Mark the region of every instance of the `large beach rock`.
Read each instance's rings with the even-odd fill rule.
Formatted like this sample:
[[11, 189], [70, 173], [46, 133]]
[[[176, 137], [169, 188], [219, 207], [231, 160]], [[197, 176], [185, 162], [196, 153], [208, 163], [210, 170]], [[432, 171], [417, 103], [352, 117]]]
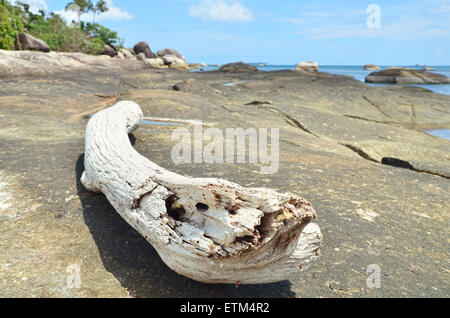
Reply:
[[392, 67], [381, 71], [375, 72], [368, 75], [365, 80], [368, 83], [379, 83], [402, 84], [450, 84], [450, 78], [446, 76], [439, 74], [429, 72], [425, 70], [419, 70], [408, 68]]
[[147, 59], [147, 63], [151, 66], [155, 68], [164, 68], [165, 64], [163, 60], [164, 59], [158, 58], [154, 58], [150, 59]]
[[166, 49], [157, 51], [157, 53], [156, 54], [161, 57], [168, 56], [168, 55], [173, 56], [175, 56], [184, 61], [186, 61], [185, 57], [182, 54], [175, 50], [170, 48], [168, 48]]
[[[0, 79], [0, 208], [1, 240], [0, 293], [2, 297], [135, 297], [139, 298], [170, 297], [448, 297], [448, 240], [448, 191], [449, 175], [448, 152], [450, 141], [427, 135], [417, 129], [450, 128], [450, 97], [407, 86], [371, 87], [349, 77], [317, 72], [288, 71], [244, 73], [207, 72], [203, 73], [165, 72], [149, 69], [142, 62], [76, 54], [0, 51], [0, 77], [41, 71], [42, 77], [21, 76], [20, 80]], [[268, 137], [267, 156], [279, 162], [279, 171], [273, 175], [261, 175], [260, 168], [266, 163], [248, 164], [177, 164], [170, 158], [177, 141], [173, 139], [174, 125], [144, 124], [131, 136], [139, 153], [167, 169], [196, 177], [222, 177], [246, 186], [267, 187], [298, 193], [314, 203], [325, 241], [320, 259], [304, 272], [299, 268], [298, 277], [277, 284], [234, 287], [213, 285], [204, 286], [186, 279], [167, 268], [155, 250], [118, 215], [105, 196], [87, 192], [79, 179], [84, 169], [85, 135], [88, 116], [118, 100], [133, 100], [142, 105], [145, 116], [165, 120], [202, 120], [205, 126], [217, 128], [223, 132], [223, 143], [227, 127], [264, 129], [279, 127], [279, 150]], [[368, 289], [366, 282], [375, 282], [374, 267], [376, 263], [381, 271], [381, 289]], [[249, 152], [248, 144], [236, 142], [235, 154]], [[81, 268], [81, 288], [72, 288], [77, 273]], [[254, 101], [269, 101], [273, 104], [244, 105]], [[283, 244], [288, 238], [278, 238], [274, 243]], [[126, 65], [137, 65], [137, 70], [125, 69]], [[46, 75], [56, 70], [67, 70], [58, 74]], [[222, 259], [211, 258], [220, 267]], [[235, 86], [220, 85], [234, 80]], [[191, 121], [185, 127], [192, 132]], [[275, 148], [277, 156], [269, 155]]]
[[111, 56], [109, 57], [114, 57], [118, 55], [118, 53], [117, 49], [113, 46], [109, 44], [105, 44], [103, 54], [106, 55]]
[[61, 53], [51, 52], [47, 53], [27, 51], [12, 51], [0, 50], [0, 77], [19, 76], [43, 76], [60, 73], [66, 73], [74, 71], [87, 70], [94, 72], [106, 69], [113, 70], [122, 70], [135, 71], [143, 68], [142, 63], [135, 60], [121, 60], [118, 58], [112, 58], [106, 55], [95, 56], [78, 53]]
[[136, 58], [133, 53], [130, 50], [123, 48], [122, 47], [121, 52], [125, 58], [126, 59], [134, 59]]
[[317, 72], [319, 70], [319, 66], [317, 62], [309, 61], [303, 61], [299, 63], [298, 64], [296, 67], [297, 70], [309, 71], [313, 71]]
[[241, 72], [258, 72], [258, 70], [255, 66], [241, 62], [236, 62], [238, 63], [230, 63], [223, 66], [219, 69], [219, 71], [224, 72], [238, 73]]
[[119, 59], [124, 60], [126, 59], [124, 55], [120, 50], [115, 57], [115, 58]]
[[364, 66], [364, 70], [373, 71], [381, 70], [382, 69], [378, 66], [373, 64], [367, 64]]
[[143, 53], [146, 57], [147, 58], [156, 58], [156, 56], [151, 50], [147, 42], [141, 41], [143, 42], [138, 42], [134, 47], [134, 52], [138, 55], [139, 53]]
[[136, 56], [137, 60], [144, 62], [146, 62], [147, 58], [144, 53], [138, 53]]
[[18, 50], [27, 50], [45, 52], [50, 52], [50, 48], [47, 43], [39, 39], [38, 39], [27, 33], [21, 33], [17, 38], [15, 42], [15, 49]]
[[162, 58], [162, 59], [165, 65], [172, 69], [183, 70], [189, 70], [189, 66], [184, 60], [179, 58], [179, 57], [172, 55], [167, 55]]

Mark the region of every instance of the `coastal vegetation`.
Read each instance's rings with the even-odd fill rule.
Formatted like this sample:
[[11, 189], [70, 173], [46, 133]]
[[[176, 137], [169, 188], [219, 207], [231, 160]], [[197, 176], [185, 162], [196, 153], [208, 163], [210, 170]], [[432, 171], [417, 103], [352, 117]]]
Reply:
[[[89, 0], [76, 0], [69, 3], [66, 7], [73, 6], [78, 9], [78, 21], [73, 21], [69, 26], [62, 17], [54, 12], [47, 13], [42, 10], [36, 13], [32, 12], [29, 5], [22, 2], [18, 2], [14, 5], [5, 0], [0, 0], [0, 49], [10, 50], [15, 48], [15, 44], [20, 34], [25, 32], [47, 43], [52, 51], [63, 52], [79, 52], [89, 54], [102, 54], [105, 49], [105, 45], [113, 45], [117, 47], [121, 47], [123, 42], [115, 31], [109, 29], [95, 22], [95, 19], [98, 14], [109, 11], [105, 1], [99, 0], [95, 4]], [[92, 11], [93, 17], [92, 22], [81, 21], [81, 15]]]

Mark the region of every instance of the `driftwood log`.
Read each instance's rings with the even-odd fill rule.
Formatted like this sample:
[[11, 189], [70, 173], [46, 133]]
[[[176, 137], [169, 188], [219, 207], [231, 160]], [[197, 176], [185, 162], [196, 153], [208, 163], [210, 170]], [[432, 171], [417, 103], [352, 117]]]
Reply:
[[88, 190], [103, 193], [119, 214], [155, 248], [164, 262], [177, 273], [198, 281], [208, 283], [231, 283], [252, 284], [282, 281], [299, 274], [318, 256], [322, 238], [319, 227], [311, 222], [316, 215], [312, 205], [299, 196], [289, 193], [280, 193], [266, 188], [248, 188], [220, 179], [186, 177], [166, 170], [139, 154], [131, 145], [128, 134], [136, 130], [142, 121], [143, 112], [135, 102], [125, 101], [94, 115], [88, 123], [86, 134], [85, 169], [81, 181]]

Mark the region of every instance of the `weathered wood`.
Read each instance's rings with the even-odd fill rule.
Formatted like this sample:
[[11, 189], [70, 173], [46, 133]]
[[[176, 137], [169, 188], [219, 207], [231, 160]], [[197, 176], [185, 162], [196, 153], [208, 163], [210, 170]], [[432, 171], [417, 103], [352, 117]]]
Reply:
[[143, 114], [137, 103], [126, 101], [93, 115], [88, 124], [86, 134], [85, 169], [81, 180], [85, 187], [91, 191], [102, 192], [120, 215], [152, 244], [164, 262], [177, 273], [201, 282], [212, 283], [232, 283], [251, 284], [281, 281], [299, 273], [318, 257], [322, 237], [319, 227], [311, 222], [316, 214], [310, 203], [298, 196], [290, 193], [280, 193], [264, 188], [246, 188], [221, 179], [192, 178], [176, 174], [160, 167], [135, 151], [127, 135], [137, 129], [143, 118]]

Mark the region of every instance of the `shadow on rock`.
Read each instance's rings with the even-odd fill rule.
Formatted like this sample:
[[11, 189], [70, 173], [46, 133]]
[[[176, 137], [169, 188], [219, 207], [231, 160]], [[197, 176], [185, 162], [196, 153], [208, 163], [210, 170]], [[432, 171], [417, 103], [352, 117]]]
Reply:
[[82, 206], [84, 219], [97, 245], [105, 269], [114, 275], [122, 285], [134, 297], [185, 297], [190, 298], [213, 297], [294, 297], [295, 295], [291, 290], [291, 283], [287, 281], [272, 284], [256, 285], [242, 285], [238, 288], [233, 285], [204, 284], [193, 281], [174, 272], [163, 263], [155, 249], [121, 217], [110, 204], [104, 195], [92, 194], [85, 189], [80, 180], [84, 167], [84, 155], [80, 155], [76, 163], [77, 189]]

